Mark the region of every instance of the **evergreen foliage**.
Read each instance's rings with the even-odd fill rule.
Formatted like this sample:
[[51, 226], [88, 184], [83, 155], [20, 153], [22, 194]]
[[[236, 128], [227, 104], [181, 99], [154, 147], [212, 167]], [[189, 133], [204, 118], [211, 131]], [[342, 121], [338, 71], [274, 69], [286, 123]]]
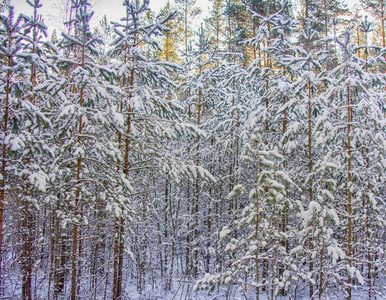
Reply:
[[214, 0], [209, 18], [195, 30], [193, 22], [201, 11], [193, 0], [177, 0], [175, 6], [167, 4], [157, 17], [149, 8], [149, 0], [124, 0], [122, 20], [110, 23], [105, 16], [96, 29], [89, 26], [93, 16], [90, 0], [70, 0], [64, 32], [47, 37], [47, 28], [38, 12], [42, 5], [39, 0], [27, 0], [34, 14], [16, 16], [8, 0], [0, 3], [0, 123], [1, 159], [0, 188], [0, 298], [29, 299], [241, 299], [277, 298], [290, 299], [369, 298], [386, 297], [386, 256], [385, 252], [386, 202], [385, 178], [386, 162], [384, 2], [367, 0], [362, 2], [382, 28], [374, 33], [373, 24], [357, 12], [348, 28], [337, 19], [347, 14], [346, 6], [340, 1], [305, 1], [298, 18], [289, 1], [235, 0]]

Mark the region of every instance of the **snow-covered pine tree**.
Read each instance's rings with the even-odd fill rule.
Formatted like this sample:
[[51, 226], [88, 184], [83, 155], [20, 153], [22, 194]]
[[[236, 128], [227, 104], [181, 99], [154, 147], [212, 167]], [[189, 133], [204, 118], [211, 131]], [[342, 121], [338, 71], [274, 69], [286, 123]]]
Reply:
[[[261, 75], [265, 82], [265, 87], [261, 86], [263, 90], [253, 98], [252, 107], [257, 107], [251, 109], [248, 119], [251, 120], [250, 125], [263, 127], [269, 122], [269, 130], [266, 134], [269, 138], [269, 144], [274, 144], [280, 151], [283, 156], [281, 169], [285, 172], [291, 172], [291, 141], [287, 137], [288, 129], [297, 118], [294, 113], [296, 106], [294, 101], [295, 97], [293, 93], [293, 81], [291, 80], [296, 72], [297, 68], [290, 64], [288, 58], [295, 55], [295, 50], [289, 36], [295, 32], [297, 23], [291, 16], [292, 7], [290, 3], [286, 1], [276, 4], [277, 11], [265, 17], [253, 12], [255, 17], [259, 19], [260, 26], [256, 30], [256, 37], [249, 40], [255, 48], [262, 43], [264, 38], [268, 38], [264, 35], [269, 34], [269, 41], [266, 47], [261, 47], [260, 54], [265, 55], [271, 58], [271, 71], [267, 68], [262, 70]], [[297, 207], [293, 203], [293, 195], [297, 193], [292, 189], [286, 190], [286, 200], [284, 209], [277, 211], [276, 219], [283, 235], [287, 237], [280, 241], [282, 247], [276, 256], [276, 260], [271, 262], [275, 267], [277, 271], [277, 276], [281, 282], [280, 293], [281, 295], [291, 292], [289, 288], [291, 285], [291, 272], [286, 269], [289, 265], [290, 257], [289, 250], [293, 242], [291, 238], [294, 236], [292, 215], [296, 212]], [[252, 77], [260, 60], [256, 60], [248, 69]], [[272, 286], [270, 289], [272, 297], [273, 292], [278, 294], [278, 288]], [[267, 76], [270, 76], [269, 81], [267, 86]], [[286, 264], [279, 263], [284, 260]], [[268, 31], [268, 21], [270, 30]], [[295, 173], [291, 175], [295, 177]], [[266, 99], [269, 99], [268, 104]]]
[[45, 40], [47, 27], [43, 23], [42, 16], [38, 14], [38, 10], [42, 5], [39, 0], [26, 2], [33, 8], [33, 15], [29, 17], [23, 14], [19, 17], [25, 21], [21, 26], [24, 30], [21, 40], [23, 47], [19, 57], [24, 64], [25, 72], [23, 77], [26, 90], [22, 93], [21, 102], [24, 109], [24, 119], [19, 119], [20, 124], [24, 127], [24, 132], [27, 137], [24, 152], [20, 160], [22, 164], [19, 168], [21, 176], [19, 191], [20, 203], [19, 209], [24, 213], [19, 217], [22, 224], [21, 228], [22, 246], [21, 261], [23, 277], [22, 282], [22, 299], [32, 299], [32, 280], [41, 280], [32, 274], [33, 270], [37, 270], [39, 261], [38, 252], [43, 249], [43, 245], [33, 240], [44, 241], [44, 232], [39, 227], [38, 222], [43, 221], [42, 214], [45, 209], [44, 199], [47, 195], [47, 190], [49, 185], [48, 166], [53, 157], [53, 152], [49, 146], [50, 141], [48, 130], [52, 125], [46, 115], [48, 103], [45, 99], [45, 93], [37, 87], [46, 77], [48, 66], [44, 56], [47, 51], [53, 49], [51, 44]]
[[[215, 224], [214, 229], [217, 234], [216, 240], [211, 242], [212, 246], [216, 251], [216, 262], [214, 266], [215, 270], [221, 269], [224, 261], [219, 254], [223, 252], [222, 242], [218, 235], [224, 225], [232, 228], [240, 212], [240, 207], [245, 206], [243, 199], [235, 198], [229, 199], [227, 196], [240, 181], [240, 157], [242, 140], [241, 131], [249, 110], [246, 99], [250, 96], [248, 81], [246, 79], [247, 74], [242, 66], [242, 56], [237, 54], [231, 54], [237, 56], [236, 63], [229, 62], [229, 52], [224, 53], [220, 51], [214, 57], [213, 64], [218, 66], [209, 69], [205, 69], [204, 74], [213, 87], [210, 94], [208, 103], [204, 106], [210, 115], [210, 118], [206, 118], [204, 128], [209, 135], [207, 139], [207, 144], [202, 152], [206, 161], [205, 165], [216, 175], [218, 180], [216, 184], [209, 188], [209, 192], [212, 208], [214, 208]], [[213, 50], [217, 53], [217, 48]]]
[[210, 43], [219, 51], [223, 50], [224, 40], [224, 30], [223, 28], [225, 24], [225, 19], [223, 15], [224, 5], [224, 0], [214, 0], [212, 8], [209, 16], [206, 20], [206, 28], [210, 37]]
[[[160, 266], [150, 266], [155, 273], [160, 268], [162, 276], [169, 277], [166, 282], [169, 289], [177, 260], [175, 256], [177, 227], [174, 205], [179, 206], [180, 197], [175, 197], [177, 189], [172, 186], [183, 178], [189, 178], [195, 174], [204, 178], [212, 178], [206, 170], [196, 166], [192, 160], [188, 160], [178, 148], [182, 145], [176, 138], [181, 135], [195, 140], [200, 133], [195, 126], [184, 123], [178, 115], [182, 108], [179, 104], [174, 91], [178, 86], [171, 75], [175, 72], [179, 72], [179, 67], [173, 63], [148, 60], [142, 53], [143, 45], [147, 44], [160, 51], [160, 47], [154, 37], [169, 29], [166, 26], [167, 21], [173, 14], [158, 16], [153, 23], [146, 23], [145, 19], [140, 17], [148, 10], [148, 1], [140, 2], [126, 1], [124, 5], [128, 14], [122, 19], [123, 23], [113, 23], [116, 37], [112, 44], [111, 53], [119, 59], [115, 65], [120, 83], [124, 91], [124, 97], [117, 103], [125, 128], [120, 133], [121, 146], [123, 170], [126, 177], [133, 182], [136, 192], [131, 199], [134, 207], [147, 210], [147, 206], [152, 208], [144, 213], [138, 213], [137, 218], [129, 223], [131, 246], [142, 251], [136, 251], [136, 259], [127, 261], [129, 267], [137, 269], [140, 276], [138, 280], [138, 288], [142, 289], [145, 278], [145, 270], [149, 264], [160, 259]], [[151, 217], [157, 221], [148, 222]], [[124, 231], [117, 235], [125, 236]], [[152, 187], [149, 191], [149, 181]], [[177, 146], [175, 151], [172, 146]], [[119, 270], [119, 259], [117, 265]], [[149, 255], [152, 259], [148, 260]]]
[[[210, 101], [215, 89], [211, 81], [211, 71], [208, 67], [212, 60], [214, 52], [210, 50], [205, 30], [202, 25], [197, 33], [198, 41], [195, 48], [189, 46], [185, 59], [185, 64], [184, 68], [187, 74], [183, 82], [180, 93], [187, 111], [187, 118], [200, 129], [204, 129], [206, 119], [204, 113], [206, 109], [210, 110], [208, 101]], [[210, 220], [200, 219], [205, 214], [201, 212], [204, 195], [203, 189], [206, 181], [202, 181], [203, 170], [202, 154], [205, 150], [204, 142], [206, 142], [205, 135], [201, 134], [194, 139], [190, 139], [189, 151], [190, 157], [195, 163], [195, 167], [191, 169], [194, 177], [193, 182], [187, 183], [187, 198], [191, 198], [191, 202], [187, 202], [186, 210], [189, 217], [186, 223], [188, 233], [186, 238], [188, 243], [186, 250], [187, 272], [195, 277], [199, 272], [199, 268], [198, 264], [199, 256], [203, 251], [203, 241], [200, 239], [199, 232], [204, 231], [201, 224], [205, 223], [210, 224]], [[190, 192], [193, 196], [188, 195]]]
[[[139, 167], [147, 158], [143, 157], [139, 158], [137, 163], [134, 159], [135, 156], [133, 152], [139, 151], [141, 154], [141, 147], [138, 150], [134, 145], [142, 144], [140, 131], [148, 131], [145, 127], [140, 124], [133, 124], [133, 117], [148, 121], [146, 114], [141, 117], [141, 113], [150, 113], [152, 108], [152, 104], [158, 104], [159, 96], [152, 91], [152, 84], [160, 74], [151, 73], [146, 75], [147, 71], [155, 71], [144, 56], [142, 55], [140, 45], [145, 43], [149, 44], [157, 49], [161, 49], [152, 37], [167, 29], [163, 26], [174, 13], [171, 13], [163, 18], [152, 24], [143, 24], [141, 17], [148, 9], [149, 1], [136, 2], [127, 0], [123, 4], [125, 8], [126, 14], [122, 19], [123, 23], [112, 22], [116, 36], [111, 45], [112, 46], [111, 53], [117, 57], [121, 56], [122, 62], [116, 65], [118, 79], [124, 91], [124, 97], [117, 106], [127, 129], [118, 132], [118, 147], [122, 152], [123, 161], [119, 161], [118, 165], [122, 164], [123, 171], [119, 166], [118, 171], [123, 177], [130, 178], [129, 169], [129, 162]], [[122, 283], [123, 253], [125, 241], [124, 239], [125, 233], [124, 228], [125, 220], [123, 215], [117, 215], [115, 222], [116, 237], [114, 243], [113, 293], [113, 299], [120, 299], [122, 291]], [[140, 255], [137, 259], [139, 264], [138, 270], [146, 266], [140, 262], [144, 261]], [[133, 137], [139, 137], [139, 140], [134, 140]], [[141, 278], [139, 281], [139, 289], [141, 286]], [[142, 251], [146, 254], [146, 248]]]
[[10, 3], [10, 0], [2, 0], [2, 2], [0, 4], [0, 13], [3, 13], [8, 7]]
[[[280, 1], [253, 0], [246, 0], [245, 5], [247, 10], [247, 14], [251, 16], [252, 20], [251, 21], [252, 28], [249, 28], [249, 32], [247, 34], [248, 38], [255, 38], [258, 34], [258, 30], [262, 24], [261, 22], [262, 20], [261, 18], [253, 17], [254, 14], [256, 14], [263, 17], [267, 17], [276, 11], [276, 5], [280, 8]], [[258, 58], [262, 58], [260, 49], [264, 47], [263, 43], [253, 43], [249, 45], [252, 47], [253, 59], [254, 61]]]
[[[21, 298], [26, 299], [32, 299], [32, 281], [34, 277], [36, 281], [41, 280], [32, 274], [33, 268], [38, 269], [36, 251], [43, 246], [39, 243], [33, 241], [43, 236], [37, 225], [40, 220], [41, 209], [44, 205], [42, 200], [46, 195], [48, 179], [47, 163], [52, 157], [52, 151], [47, 145], [47, 129], [51, 124], [44, 114], [46, 104], [42, 93], [36, 88], [47, 70], [43, 58], [46, 47], [50, 44], [41, 40], [46, 28], [36, 10], [41, 6], [38, 1], [28, 2], [34, 9], [34, 14], [31, 18], [21, 14], [13, 24], [13, 10], [11, 6], [9, 16], [2, 16], [2, 32], [5, 39], [1, 45], [1, 51], [4, 58], [5, 76], [6, 80], [3, 84], [4, 107], [4, 134], [3, 155], [12, 159], [10, 165], [12, 172], [3, 177], [11, 181], [13, 186], [7, 189], [8, 197], [12, 196], [15, 201], [9, 201], [7, 209], [11, 217], [5, 219], [15, 224], [16, 235], [8, 237], [8, 246], [11, 252], [18, 252], [21, 272]], [[14, 270], [7, 269], [7, 277], [15, 275]], [[20, 242], [20, 247], [12, 245]], [[7, 168], [3, 167], [5, 173]]]
[[[341, 227], [337, 234], [344, 249], [345, 260], [341, 262], [341, 284], [346, 291], [338, 290], [349, 299], [354, 296], [353, 288], [357, 289], [366, 282], [369, 290], [374, 291], [376, 268], [384, 263], [384, 258], [381, 241], [377, 238], [378, 226], [384, 223], [383, 201], [380, 192], [383, 175], [380, 171], [385, 160], [384, 146], [385, 142], [383, 114], [379, 106], [380, 100], [384, 94], [384, 83], [383, 78], [368, 71], [375, 65], [377, 60], [369, 57], [363, 61], [355, 55], [360, 48], [369, 48], [368, 46], [356, 47], [351, 43], [352, 32], [348, 27], [336, 41], [342, 52], [342, 62], [332, 70], [332, 75], [336, 78], [323, 96], [329, 103], [325, 115], [318, 123], [323, 130], [318, 139], [319, 144], [326, 143], [329, 148], [327, 154], [331, 162], [337, 166], [334, 175], [337, 188], [333, 196], [336, 200], [334, 209], [338, 215], [345, 216], [341, 220]], [[363, 29], [368, 31], [368, 24], [363, 23]], [[375, 218], [379, 221], [374, 223]]]
[[380, 39], [379, 43], [378, 44], [384, 48], [386, 47], [386, 35], [385, 31], [386, 11], [386, 5], [384, 1], [382, 0], [360, 0], [361, 4], [363, 8], [367, 11], [374, 17], [376, 25], [377, 24], [378, 25], [375, 32], [378, 39]]
[[194, 29], [192, 24], [200, 13], [201, 13], [201, 9], [196, 6], [197, 0], [176, 0], [176, 7], [178, 11], [178, 18], [183, 25], [183, 46], [182, 50], [187, 54], [189, 44], [191, 43], [192, 37], [194, 34]]
[[[282, 146], [280, 137], [283, 119], [283, 115], [278, 113], [283, 105], [283, 97], [292, 97], [290, 85], [281, 72], [275, 76], [273, 72], [266, 69], [260, 70], [258, 59], [247, 68], [248, 74], [242, 68], [238, 71], [235, 65], [223, 66], [219, 68], [228, 71], [218, 71], [219, 93], [226, 95], [236, 95], [239, 104], [232, 106], [230, 100], [228, 104], [230, 109], [240, 110], [240, 132], [235, 133], [243, 140], [253, 131], [264, 133], [264, 139], [259, 135], [259, 146], [263, 152], [266, 147], [276, 147], [277, 152]], [[283, 234], [283, 219], [288, 208], [293, 206], [288, 199], [286, 190], [282, 199], [283, 205], [279, 205], [280, 209], [274, 205], [275, 209], [270, 213], [266, 224], [277, 232], [269, 242], [265, 241], [258, 251], [264, 254], [269, 253], [269, 258], [263, 260], [259, 258], [254, 267], [258, 271], [253, 273], [261, 281], [259, 286], [252, 284], [257, 289], [256, 294], [258, 298], [262, 289], [268, 291], [271, 298], [280, 292], [288, 291], [292, 281], [291, 272], [284, 273], [284, 268], [289, 266], [291, 261], [287, 249], [287, 239], [291, 234], [288, 226]], [[285, 36], [284, 30], [289, 30], [292, 25], [285, 21], [287, 7], [283, 4], [283, 10], [266, 18], [262, 17], [261, 27], [255, 31], [260, 33], [252, 42], [264, 44], [262, 40], [268, 36], [267, 23], [269, 19], [272, 34], [270, 42], [270, 48], [266, 47], [262, 50], [269, 53], [269, 57], [278, 59], [290, 48], [289, 41]], [[241, 183], [248, 185], [254, 184], [250, 179], [256, 176], [256, 166], [249, 161], [240, 165], [239, 175]], [[235, 215], [235, 227], [228, 225], [223, 233], [228, 232], [231, 243], [233, 238], [240, 239], [246, 235], [243, 228], [237, 226], [238, 222], [243, 216]], [[234, 201], [238, 199], [240, 207], [250, 207], [250, 200], [246, 197], [240, 196], [239, 190], [243, 186], [237, 183], [235, 188], [229, 197]], [[224, 134], [228, 132], [226, 124], [232, 124], [232, 119], [227, 118], [214, 121], [219, 130], [216, 135]], [[226, 268], [232, 265], [243, 252], [242, 247], [236, 250], [227, 260]], [[242, 291], [248, 295], [250, 288], [250, 282], [246, 282], [244, 286], [240, 284]], [[227, 272], [217, 270], [217, 279]], [[229, 91], [233, 80], [236, 92]], [[265, 97], [269, 97], [270, 102], [267, 110]], [[271, 130], [266, 130], [266, 120], [270, 120], [269, 126]], [[271, 76], [267, 90], [267, 72]], [[221, 144], [225, 144], [226, 136], [221, 139]], [[217, 105], [216, 109], [220, 109], [225, 104]], [[275, 66], [276, 62], [271, 59], [271, 65]], [[263, 190], [268, 193], [268, 187], [264, 186]], [[261, 216], [263, 219], [265, 213], [261, 212]], [[272, 208], [268, 203], [268, 211]], [[266, 137], [270, 142], [267, 146]], [[282, 168], [284, 164], [276, 166]], [[283, 161], [284, 156], [280, 155]], [[220, 178], [221, 182], [225, 180]]]
[[[46, 190], [48, 178], [44, 155], [51, 156], [50, 150], [45, 143], [44, 134], [44, 129], [50, 123], [42, 112], [44, 104], [36, 100], [39, 93], [34, 90], [39, 76], [43, 73], [44, 66], [40, 59], [43, 47], [40, 34], [45, 32], [46, 28], [37, 14], [38, 2], [28, 2], [34, 9], [34, 16], [30, 18], [21, 14], [14, 23], [13, 7], [9, 6], [9, 16], [1, 15], [2, 29], [2, 42], [0, 48], [1, 53], [4, 60], [1, 65], [4, 75], [2, 83], [3, 111], [3, 157], [1, 203], [1, 213], [3, 213], [6, 198], [13, 197], [14, 201], [7, 201], [12, 216], [9, 220], [17, 225], [19, 238], [22, 240], [20, 248], [11, 246], [15, 242], [10, 235], [8, 239], [10, 252], [20, 251], [20, 263], [22, 271], [22, 299], [31, 299], [32, 270], [34, 263], [34, 246], [38, 247], [37, 243], [33, 244], [32, 242], [36, 233], [36, 221], [43, 194]], [[8, 269], [7, 277], [12, 274], [12, 270]], [[12, 183], [12, 188], [5, 186]], [[7, 185], [5, 179], [9, 180]], [[6, 167], [6, 162], [10, 163]], [[31, 32], [31, 36], [27, 35]], [[19, 214], [22, 210], [23, 214]]]
[[14, 20], [14, 8], [9, 6], [7, 15], [0, 15], [1, 25], [1, 41], [0, 45], [1, 57], [1, 94], [2, 136], [1, 138], [2, 148], [1, 187], [0, 194], [0, 294], [4, 294], [4, 281], [3, 277], [4, 269], [4, 265], [2, 260], [4, 249], [3, 245], [4, 239], [4, 211], [7, 202], [10, 198], [9, 193], [9, 188], [12, 181], [12, 167], [8, 166], [11, 162], [11, 152], [21, 150], [24, 146], [24, 137], [20, 137], [12, 133], [10, 121], [12, 120], [12, 109], [17, 99], [16, 94], [18, 90], [17, 80], [15, 83], [15, 78], [18, 73], [22, 71], [23, 67], [22, 63], [16, 59], [15, 54], [21, 49], [21, 45], [19, 41], [20, 34], [20, 19]]
[[[253, 165], [254, 174], [247, 183], [237, 185], [229, 195], [229, 198], [239, 197], [246, 189], [250, 189], [249, 196], [251, 202], [244, 207], [242, 214], [236, 223], [235, 228], [238, 232], [237, 238], [229, 227], [224, 227], [220, 234], [221, 238], [231, 236], [226, 248], [227, 256], [227, 268], [223, 271], [212, 275], [208, 273], [197, 282], [196, 289], [205, 288], [213, 288], [219, 284], [234, 285], [239, 286], [239, 291], [243, 293], [246, 298], [253, 289], [258, 300], [262, 287], [272, 286], [274, 295], [279, 292], [280, 287], [284, 285], [281, 278], [277, 278], [277, 265], [275, 256], [282, 251], [281, 239], [286, 239], [279, 228], [280, 224], [276, 218], [277, 210], [284, 211], [286, 199], [286, 190], [293, 183], [285, 173], [279, 170], [283, 157], [275, 146], [271, 149], [267, 149], [264, 139], [257, 128], [251, 138], [251, 143], [246, 143], [243, 158], [249, 165]], [[271, 269], [267, 278], [262, 278], [260, 266], [262, 259], [271, 261]], [[285, 259], [282, 263], [286, 263]]]
[[[53, 260], [62, 267], [55, 268], [54, 279], [54, 292], [56, 296], [63, 291], [66, 273], [60, 268], [68, 268], [67, 263], [71, 260], [71, 298], [75, 299], [80, 292], [79, 283], [82, 278], [88, 278], [88, 274], [83, 274], [84, 262], [88, 255], [93, 255], [87, 251], [95, 241], [96, 237], [85, 239], [90, 232], [88, 219], [93, 220], [95, 209], [105, 208], [116, 199], [120, 192], [116, 187], [116, 182], [121, 180], [115, 173], [116, 163], [120, 156], [117, 146], [112, 142], [108, 140], [108, 136], [115, 133], [121, 122], [111, 103], [111, 95], [119, 93], [119, 89], [110, 85], [112, 72], [109, 68], [96, 64], [98, 54], [96, 45], [102, 41], [90, 32], [89, 21], [93, 14], [89, 9], [90, 3], [86, 0], [73, 0], [74, 19], [69, 21], [74, 23], [74, 31], [70, 33], [62, 33], [61, 55], [56, 55], [56, 65], [61, 71], [61, 91], [56, 94], [55, 106], [58, 108], [53, 116], [54, 134], [59, 138], [56, 142], [55, 157], [52, 172], [52, 184], [58, 186], [51, 198], [52, 204], [55, 208], [57, 218], [56, 233], [62, 239], [58, 239]], [[72, 225], [72, 239], [67, 228], [68, 223]], [[69, 252], [68, 245], [71, 240], [71, 257], [65, 254]], [[129, 182], [126, 189], [131, 189]], [[95, 222], [105, 222], [101, 219]]]
[[[320, 86], [324, 83], [324, 76], [322, 64], [320, 60], [321, 56], [318, 52], [316, 46], [319, 41], [317, 33], [313, 28], [311, 19], [306, 19], [299, 37], [299, 42], [302, 46], [294, 47], [294, 53], [284, 58], [284, 60], [292, 69], [298, 78], [293, 84], [293, 92], [296, 99], [296, 106], [293, 111], [295, 118], [288, 131], [287, 138], [292, 135], [292, 140], [286, 149], [302, 158], [299, 165], [299, 161], [289, 168], [294, 168], [296, 175], [292, 178], [303, 190], [300, 196], [304, 207], [308, 207], [315, 199], [314, 183], [320, 181], [313, 176], [313, 168], [317, 153], [313, 150], [314, 142], [313, 130], [315, 122], [315, 116], [320, 113], [321, 103], [317, 101]], [[306, 240], [303, 249], [308, 256], [303, 258], [307, 261], [308, 271], [303, 271], [308, 273], [309, 293], [310, 298], [314, 297], [314, 288], [315, 280], [312, 278], [314, 273], [313, 236], [308, 231]], [[308, 225], [311, 229], [314, 226], [311, 220]]]
[[[255, 49], [259, 48], [259, 56], [247, 69], [248, 73], [247, 78], [253, 81], [250, 85], [254, 92], [249, 99], [248, 121], [244, 129], [250, 132], [254, 129], [259, 127], [264, 133], [266, 144], [275, 144], [280, 150], [282, 147], [280, 140], [281, 131], [278, 122], [282, 121], [277, 112], [282, 105], [283, 98], [283, 94], [291, 93], [287, 82], [285, 76], [282, 76], [282, 70], [277, 62], [289, 46], [289, 42], [285, 37], [284, 30], [288, 30], [294, 25], [287, 21], [290, 10], [290, 6], [284, 2], [281, 7], [276, 3], [267, 6], [262, 15], [254, 11], [250, 11], [255, 22], [259, 24], [259, 27], [254, 29], [256, 35], [245, 42], [249, 44]], [[264, 260], [262, 268], [262, 276], [268, 278], [269, 266], [270, 261]], [[267, 288], [263, 286], [263, 291]]]
[[[158, 51], [158, 57], [162, 60], [176, 62], [180, 60], [177, 50], [177, 43], [181, 34], [183, 30], [181, 19], [174, 17], [173, 19], [169, 18], [166, 25], [170, 30], [166, 31], [162, 36], [163, 44], [162, 51]], [[162, 8], [161, 13], [162, 15], [167, 16], [171, 14], [175, 9], [168, 0], [166, 5]]]
[[[356, 27], [355, 48], [349, 42], [349, 30], [338, 38], [340, 3], [334, 0], [305, 0], [300, 32], [295, 30], [297, 23], [286, 3], [261, 0], [216, 0], [211, 34], [216, 49], [202, 47], [190, 48], [188, 42], [193, 40], [191, 21], [197, 11], [188, 16], [194, 1], [180, 0], [185, 67], [167, 61], [158, 61], [160, 35], [167, 30], [165, 53], [171, 53], [170, 40], [180, 41], [177, 32], [167, 31], [169, 13], [157, 17], [148, 10], [148, 1], [124, 1], [126, 16], [111, 29], [104, 18], [101, 30], [93, 31], [100, 37], [115, 33], [113, 45], [101, 45], [89, 30], [89, 1], [68, 0], [66, 30], [58, 52], [41, 38], [45, 29], [37, 12], [39, 0], [28, 0], [35, 10], [33, 17], [21, 15], [19, 23], [6, 14], [0, 17], [0, 95], [2, 144], [1, 199], [1, 288], [7, 298], [106, 298], [138, 297], [131, 292], [150, 298], [159, 297], [159, 292], [191, 297], [193, 275], [213, 274], [200, 279], [197, 286], [214, 285], [227, 297], [291, 297], [327, 298], [334, 294], [346, 298], [367, 294], [370, 299], [384, 294], [383, 280], [385, 272], [384, 234], [385, 218], [385, 154], [384, 49], [368, 44], [370, 28], [367, 21]], [[367, 1], [379, 22], [381, 36], [384, 21], [382, 1]], [[207, 45], [206, 34], [200, 30], [199, 43]], [[239, 159], [243, 143], [245, 161]], [[209, 173], [215, 174], [217, 181], [213, 182]], [[0, 10], [9, 4], [2, 0]], [[241, 191], [251, 189], [250, 197]], [[382, 44], [382, 36], [373, 42]], [[245, 44], [238, 43], [245, 38], [249, 38]]]

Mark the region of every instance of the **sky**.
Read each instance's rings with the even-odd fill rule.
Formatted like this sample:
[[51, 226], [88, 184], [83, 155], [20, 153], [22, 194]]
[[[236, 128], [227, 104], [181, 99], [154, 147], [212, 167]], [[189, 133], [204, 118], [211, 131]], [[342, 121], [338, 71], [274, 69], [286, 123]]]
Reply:
[[[123, 0], [91, 0], [92, 3], [95, 3], [92, 8], [94, 14], [91, 25], [94, 26], [98, 25], [98, 21], [106, 14], [108, 21], [119, 21], [120, 18], [124, 16], [124, 10], [122, 4]], [[67, 0], [41, 0], [40, 2], [43, 6], [40, 11], [43, 16], [45, 24], [48, 26], [50, 35], [54, 27], [60, 32], [62, 27], [62, 18], [58, 17], [61, 14], [59, 9], [60, 3]], [[11, 4], [15, 7], [15, 14], [17, 15], [22, 12], [27, 15], [32, 15], [32, 11], [31, 6], [26, 3], [26, 0], [11, 0]], [[196, 5], [201, 8], [203, 12], [197, 22], [198, 23], [202, 23], [202, 18], [208, 15], [209, 8], [212, 3], [207, 0], [197, 0]], [[168, 0], [150, 0], [150, 8], [157, 13], [158, 13], [161, 7], [165, 6]], [[349, 7], [352, 7], [354, 4], [359, 2], [359, 0], [345, 0]]]
[[[97, 25], [99, 20], [106, 14], [108, 21], [119, 21], [120, 18], [124, 16], [125, 12], [122, 5], [123, 0], [90, 0], [93, 4], [92, 9], [94, 11], [93, 22], [91, 25]], [[41, 0], [40, 3], [44, 5], [40, 10], [40, 14], [42, 14], [45, 23], [49, 29], [55, 28], [60, 31], [61, 23], [58, 18], [60, 3], [67, 0]], [[15, 16], [22, 12], [24, 15], [32, 15], [32, 11], [31, 6], [26, 3], [26, 0], [11, 0], [11, 5], [15, 6]], [[162, 7], [166, 5], [167, 0], [150, 0], [150, 8], [157, 13], [159, 12]], [[201, 7], [203, 13], [201, 17], [207, 15], [211, 4], [208, 0], [197, 0], [196, 6]], [[173, 0], [171, 0], [172, 4]]]

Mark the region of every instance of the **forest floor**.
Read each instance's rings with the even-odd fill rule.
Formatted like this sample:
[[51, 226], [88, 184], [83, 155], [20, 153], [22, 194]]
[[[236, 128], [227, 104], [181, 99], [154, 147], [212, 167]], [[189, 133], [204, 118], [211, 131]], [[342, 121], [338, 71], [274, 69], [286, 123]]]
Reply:
[[[130, 285], [126, 286], [125, 300], [256, 300], [255, 292], [252, 290], [246, 293], [237, 287], [224, 286], [214, 291], [194, 291], [193, 288], [194, 284], [178, 282], [174, 282], [174, 284], [170, 290], [164, 288], [165, 286], [159, 285], [152, 287], [150, 284], [142, 293], [137, 290], [136, 286]], [[304, 285], [299, 287], [297, 296], [277, 296], [273, 298], [276, 300], [304, 300], [309, 299], [308, 292], [308, 286]], [[352, 290], [352, 300], [362, 300], [369, 299], [368, 293], [365, 291], [360, 291]], [[322, 297], [322, 299], [329, 300], [343, 300], [344, 298], [343, 294], [339, 295], [334, 294]], [[384, 299], [386, 300], [386, 283], [383, 287], [383, 294], [374, 295], [372, 299], [380, 300]], [[267, 300], [271, 299], [270, 291], [260, 292], [259, 300]]]

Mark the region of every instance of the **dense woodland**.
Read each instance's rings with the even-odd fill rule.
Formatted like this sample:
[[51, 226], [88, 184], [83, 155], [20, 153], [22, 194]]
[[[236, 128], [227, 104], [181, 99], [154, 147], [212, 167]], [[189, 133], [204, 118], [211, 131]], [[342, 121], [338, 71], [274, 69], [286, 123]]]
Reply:
[[40, 0], [26, 0], [34, 9], [33, 15], [15, 15], [8, 1], [3, 1], [0, 7], [0, 108], [1, 112], [0, 263], [0, 299], [355, 299], [386, 299], [386, 188], [385, 181], [386, 159], [386, 59], [385, 36], [386, 2], [382, 0], [362, 0], [361, 9], [350, 11], [340, 0], [306, 0], [294, 6], [286, 0], [212, 0], [210, 13], [201, 26], [194, 27], [200, 11], [193, 0], [180, 0], [166, 4], [158, 16], [148, 9], [148, 0], [124, 0], [121, 21], [101, 20], [99, 26], [91, 28], [89, 22], [93, 15], [90, 0], [68, 0], [64, 30], [47, 36], [47, 28], [39, 12]]

